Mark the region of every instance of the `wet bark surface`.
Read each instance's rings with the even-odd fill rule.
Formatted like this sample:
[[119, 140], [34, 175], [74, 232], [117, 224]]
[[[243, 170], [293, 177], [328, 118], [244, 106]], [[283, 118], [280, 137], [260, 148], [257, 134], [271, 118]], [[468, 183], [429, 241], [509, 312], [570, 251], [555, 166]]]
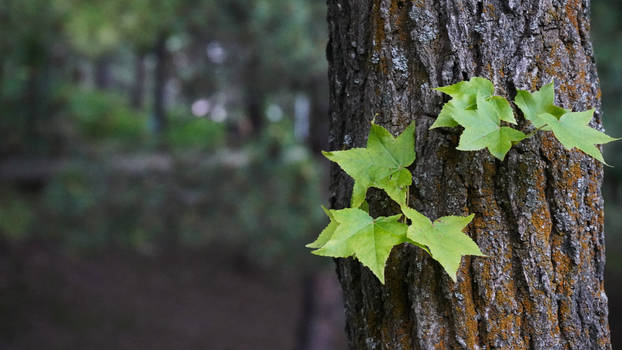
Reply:
[[[385, 287], [369, 271], [353, 259], [338, 259], [337, 270], [344, 292], [348, 335], [351, 349], [611, 349], [607, 305], [604, 289], [604, 256], [603, 202], [601, 194], [602, 165], [577, 150], [567, 151], [548, 133], [542, 132], [514, 147], [502, 162], [485, 152], [462, 152], [455, 150], [460, 132], [459, 128], [428, 130], [440, 110], [445, 97], [431, 89], [481, 75], [493, 81], [497, 94], [513, 100], [517, 89], [535, 90], [554, 79], [558, 105], [575, 110], [597, 109], [592, 126], [600, 128], [600, 92], [589, 34], [589, 0], [462, 1], [328, 0], [330, 40], [327, 50], [330, 84], [330, 150], [364, 146], [371, 118], [397, 135], [414, 119], [416, 123], [416, 160], [412, 167], [411, 205], [433, 219], [445, 215], [476, 214], [467, 231], [489, 258], [464, 258], [455, 284], [425, 252], [408, 244], [395, 248], [388, 262]], [[335, 209], [347, 206], [353, 181], [334, 166], [331, 175], [331, 204]], [[387, 214], [396, 209], [381, 192], [368, 193], [372, 213]], [[521, 116], [518, 127], [526, 133], [532, 129]]]

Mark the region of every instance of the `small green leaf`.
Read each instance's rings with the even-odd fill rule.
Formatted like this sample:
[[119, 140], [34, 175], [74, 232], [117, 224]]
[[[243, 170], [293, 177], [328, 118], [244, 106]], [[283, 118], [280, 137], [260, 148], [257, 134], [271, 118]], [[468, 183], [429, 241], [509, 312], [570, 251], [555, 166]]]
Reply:
[[369, 205], [367, 201], [365, 199], [360, 206], [358, 208], [368, 213], [369, 213]]
[[396, 138], [386, 129], [379, 125], [372, 123], [367, 143], [367, 149], [371, 156], [384, 167], [394, 170], [398, 170], [409, 165], [415, 160], [414, 141], [414, 134], [415, 126], [413, 122]]
[[349, 150], [328, 152], [324, 151], [322, 153], [326, 158], [339, 164], [342, 169], [355, 180], [352, 197], [352, 207], [358, 207], [365, 198], [365, 193], [367, 189], [372, 181], [369, 172], [370, 168], [374, 166], [373, 161], [370, 157], [369, 152], [364, 148], [354, 148]]
[[567, 112], [567, 111], [560, 107], [554, 105], [554, 83], [552, 82], [545, 85], [539, 90], [532, 93], [525, 90], [518, 90], [516, 97], [514, 102], [523, 113], [526, 119], [529, 120], [537, 129], [542, 127], [547, 123], [539, 116], [544, 113], [548, 113], [554, 116], [558, 119]]
[[[371, 180], [368, 182], [359, 181], [355, 180], [353, 187], [351, 202], [351, 207], [356, 208], [361, 208], [366, 201], [365, 201], [368, 188], [371, 186]], [[368, 208], [367, 210], [363, 209], [368, 213]]]
[[568, 112], [562, 115], [559, 119], [554, 115], [547, 113], [540, 114], [538, 117], [549, 127], [556, 137], [566, 149], [571, 149], [575, 147], [603, 163], [607, 165], [600, 151], [594, 144], [604, 144], [613, 141], [618, 140], [590, 127], [589, 123], [593, 117], [594, 109], [581, 112]]
[[467, 235], [462, 232], [467, 225], [471, 222], [474, 216], [472, 213], [469, 217], [450, 216], [442, 217], [433, 222], [426, 217], [411, 208], [407, 208], [404, 213], [412, 222], [407, 231], [407, 238], [414, 242], [428, 247], [430, 255], [439, 262], [455, 283], [456, 275], [462, 256], [466, 255], [485, 256], [480, 250], [476, 243]]
[[459, 125], [453, 118], [453, 114], [457, 113], [458, 107], [456, 107], [452, 101], [448, 101], [448, 102], [444, 104], [437, 118], [430, 128], [431, 129], [442, 127], [454, 127]]
[[493, 96], [487, 99], [492, 103], [498, 116], [500, 120], [505, 121], [512, 124], [516, 124], [516, 120], [515, 120], [513, 111], [507, 99], [501, 96]]
[[473, 111], [464, 111], [454, 115], [454, 119], [465, 129], [462, 134], [457, 149], [464, 151], [475, 151], [487, 148], [493, 156], [494, 156], [502, 161], [514, 142], [518, 142], [524, 139], [526, 135], [520, 131], [507, 127], [500, 127], [501, 116], [497, 104], [485, 99], [483, 95], [478, 95], [477, 100], [477, 110]]
[[406, 189], [412, 181], [410, 173], [406, 168], [415, 160], [414, 139], [414, 133], [415, 127], [414, 122], [409, 126], [396, 138], [391, 135], [388, 130], [372, 122], [366, 148], [356, 148], [344, 151], [322, 152], [328, 159], [339, 164], [342, 169], [355, 180], [351, 202], [352, 208], [358, 208], [365, 199], [366, 193], [369, 187], [375, 187], [385, 190], [392, 199], [401, 204], [405, 199]]
[[315, 241], [306, 245], [306, 247], [311, 248], [318, 248], [322, 247], [325, 243], [329, 241], [332, 236], [338, 225], [333, 216], [331, 212], [323, 206], [321, 207], [330, 220], [329, 224], [324, 228], [318, 237]]
[[473, 110], [477, 108], [476, 100], [478, 94], [488, 98], [494, 94], [494, 86], [489, 80], [478, 77], [474, 77], [467, 81], [463, 81], [452, 85], [435, 88], [435, 90], [442, 92], [452, 97], [452, 99], [444, 105], [437, 119], [430, 129], [441, 127], [453, 127], [458, 125], [452, 116], [463, 110]]
[[311, 252], [317, 255], [335, 257], [344, 257], [355, 256], [362, 264], [370, 269], [384, 285], [384, 273], [386, 262], [393, 247], [406, 241], [407, 225], [398, 221], [402, 214], [389, 217], [379, 217], [375, 219], [362, 210], [354, 208], [331, 210], [333, 216], [338, 225], [331, 238], [319, 249]]
[[435, 90], [442, 92], [452, 97], [452, 101], [459, 107], [465, 109], [474, 109], [476, 106], [476, 99], [478, 94], [488, 98], [494, 94], [494, 87], [491, 81], [487, 79], [478, 77], [473, 77], [468, 81], [462, 81], [452, 85], [435, 88]]
[[412, 175], [408, 169], [401, 169], [401, 170], [389, 176], [379, 180], [374, 183], [374, 187], [380, 188], [384, 190], [390, 198], [400, 205], [405, 205], [407, 200], [407, 196], [408, 188], [412, 183]]

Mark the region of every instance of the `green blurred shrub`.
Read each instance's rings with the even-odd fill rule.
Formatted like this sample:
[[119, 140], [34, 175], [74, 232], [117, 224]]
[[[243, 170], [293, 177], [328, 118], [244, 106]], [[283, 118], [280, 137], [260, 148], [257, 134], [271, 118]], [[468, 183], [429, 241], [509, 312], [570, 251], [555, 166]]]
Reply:
[[175, 109], [169, 113], [169, 123], [166, 138], [168, 146], [175, 150], [191, 149], [202, 150], [209, 150], [222, 145], [225, 139], [225, 129], [223, 123], [217, 123], [207, 118], [195, 117], [185, 112], [181, 109]]
[[4, 193], [1, 196], [6, 199], [0, 202], [0, 234], [10, 240], [20, 240], [26, 238], [33, 222], [33, 211], [30, 204], [25, 198], [21, 198], [14, 192]]
[[[127, 173], [118, 172], [103, 160], [88, 160], [76, 161], [52, 179], [45, 190], [43, 201], [43, 214], [46, 223], [40, 229], [43, 237], [52, 237], [58, 240], [70, 251], [85, 252], [115, 247], [141, 251], [149, 248], [161, 230], [158, 225], [165, 198], [159, 198], [161, 194], [159, 185]], [[155, 200], [157, 205], [153, 206]]]
[[274, 260], [289, 260], [304, 253], [304, 244], [313, 231], [320, 229], [320, 225], [326, 220], [318, 204], [324, 202], [322, 194], [322, 169], [318, 160], [313, 158], [304, 146], [296, 142], [292, 132], [293, 128], [287, 118], [280, 122], [269, 124], [255, 144], [249, 145], [248, 150], [251, 155], [251, 160], [245, 169], [240, 169], [239, 193], [243, 193], [243, 199], [240, 203], [238, 214], [243, 233], [250, 237], [251, 250], [257, 258], [267, 264]]
[[125, 98], [122, 96], [111, 93], [99, 91], [88, 91], [77, 89], [70, 89], [68, 92], [68, 102], [67, 111], [79, 133], [88, 140], [96, 141], [109, 140], [125, 142], [131, 142], [134, 144], [138, 141], [143, 141], [147, 135], [147, 119], [145, 115], [130, 108]]
[[178, 248], [216, 250], [244, 258], [253, 265], [270, 266], [286, 262], [291, 266], [306, 257], [304, 246], [326, 221], [318, 204], [322, 202], [322, 168], [303, 146], [295, 141], [289, 123], [271, 123], [262, 135], [243, 149], [220, 148], [211, 152], [185, 152], [173, 157], [174, 165], [171, 169], [138, 174], [114, 170], [114, 159], [88, 159], [77, 161], [56, 176], [45, 189], [44, 220], [36, 222], [46, 237], [55, 237], [70, 250], [79, 252], [110, 248], [121, 248], [148, 254], [157, 254]]

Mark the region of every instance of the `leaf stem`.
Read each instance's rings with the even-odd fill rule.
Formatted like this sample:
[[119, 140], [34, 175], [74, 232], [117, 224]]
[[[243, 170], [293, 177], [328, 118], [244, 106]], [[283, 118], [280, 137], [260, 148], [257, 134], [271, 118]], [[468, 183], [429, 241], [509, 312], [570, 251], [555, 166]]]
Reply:
[[533, 137], [536, 133], [544, 128], [548, 124], [545, 124], [541, 126], [532, 131], [528, 134], [524, 137], [526, 138], [524, 139]]
[[[405, 204], [408, 208], [409, 207], [410, 193], [410, 186], [407, 186], [406, 189], [406, 199]], [[405, 214], [403, 213], [403, 209], [400, 208], [400, 209], [402, 212], [402, 221], [405, 225], [407, 223], [407, 219]]]

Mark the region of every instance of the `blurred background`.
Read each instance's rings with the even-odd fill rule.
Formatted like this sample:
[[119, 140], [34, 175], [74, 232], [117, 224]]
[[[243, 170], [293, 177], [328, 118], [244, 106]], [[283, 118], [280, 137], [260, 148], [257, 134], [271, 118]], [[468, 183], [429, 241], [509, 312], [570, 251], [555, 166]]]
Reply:
[[[343, 310], [331, 260], [311, 256], [305, 247], [326, 223], [319, 205], [327, 200], [327, 165], [318, 152], [326, 148], [328, 128], [327, 66], [324, 53], [327, 40], [324, 2], [309, 0], [89, 0], [0, 0], [0, 316], [0, 349], [11, 349], [169, 349], [345, 349]], [[595, 0], [593, 4], [593, 37], [603, 93], [605, 127], [610, 135], [622, 136], [622, 10], [622, 2]], [[622, 326], [616, 318], [622, 304], [622, 142], [607, 145], [604, 156], [616, 167], [607, 169], [603, 190], [606, 205], [607, 279], [612, 334], [622, 333]]]

